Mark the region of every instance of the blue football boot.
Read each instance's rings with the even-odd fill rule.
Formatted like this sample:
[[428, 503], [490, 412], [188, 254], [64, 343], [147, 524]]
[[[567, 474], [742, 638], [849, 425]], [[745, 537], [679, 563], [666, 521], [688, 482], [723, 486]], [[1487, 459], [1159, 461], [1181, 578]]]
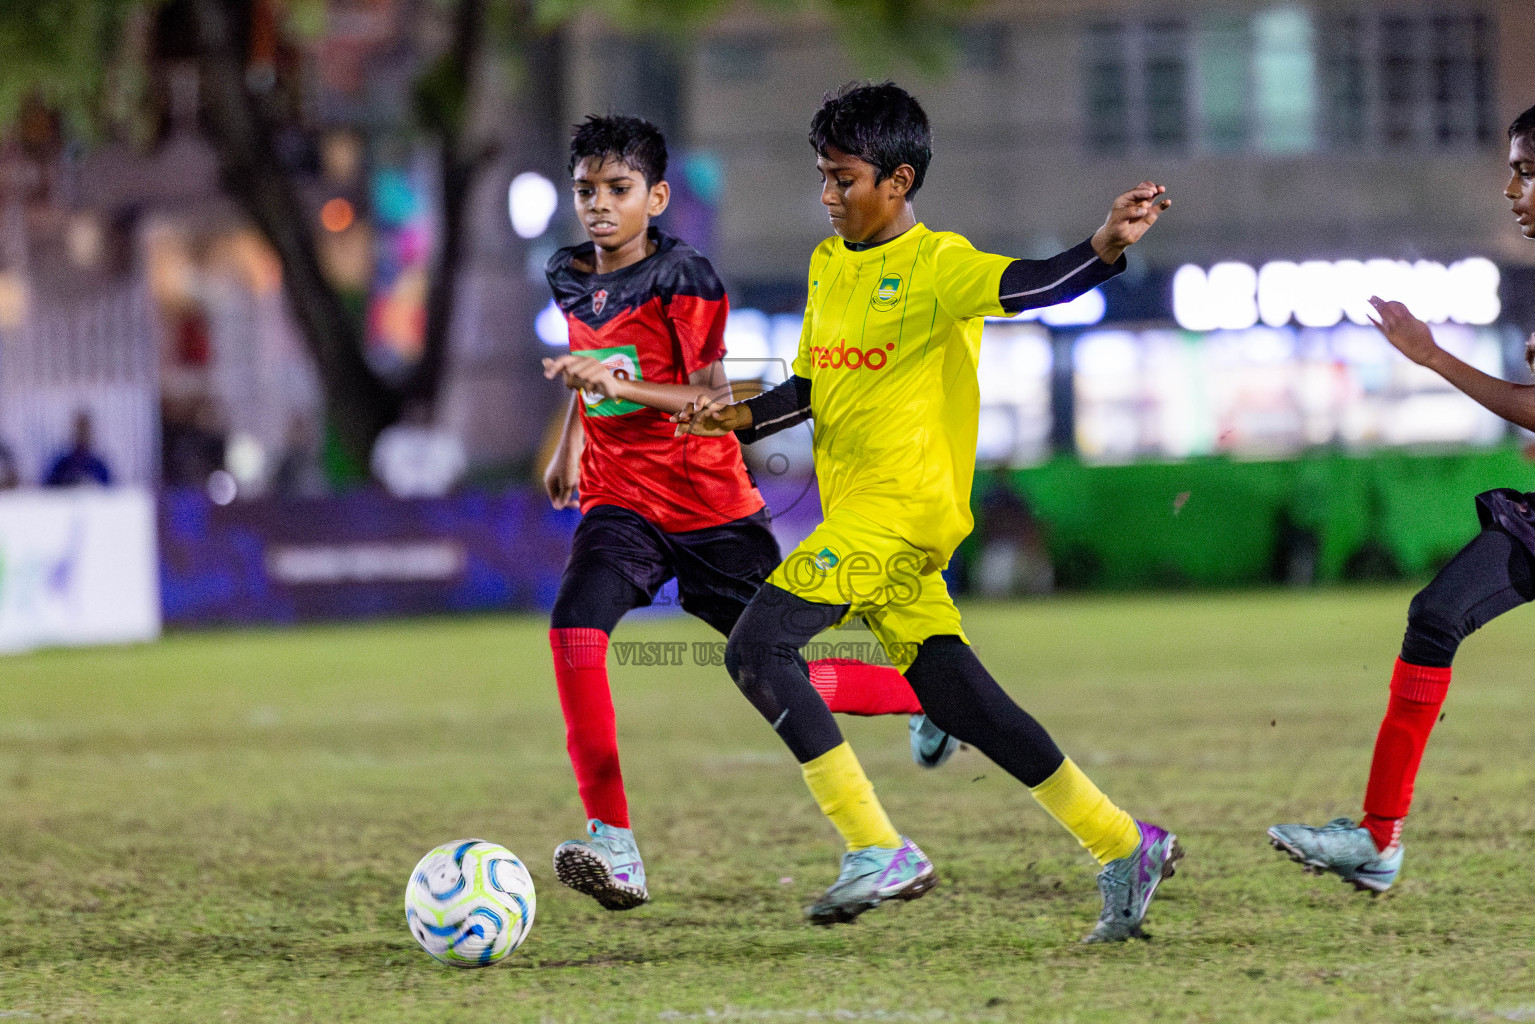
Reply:
[[1387, 891], [1397, 878], [1403, 861], [1403, 847], [1398, 841], [1383, 851], [1378, 851], [1370, 832], [1347, 818], [1336, 818], [1320, 828], [1301, 824], [1276, 825], [1266, 830], [1271, 845], [1302, 865], [1305, 870], [1319, 875], [1331, 871], [1357, 889], [1378, 894]]
[[1083, 941], [1089, 943], [1124, 941], [1130, 938], [1149, 938], [1140, 927], [1160, 882], [1175, 875], [1177, 863], [1185, 854], [1176, 836], [1154, 824], [1136, 821], [1142, 837], [1135, 851], [1105, 865], [1097, 880], [1103, 900], [1103, 906], [1097, 926]]
[[812, 924], [822, 925], [852, 922], [858, 915], [888, 900], [911, 900], [919, 897], [937, 885], [937, 877], [932, 863], [911, 840], [901, 837], [902, 845], [893, 849], [870, 847], [844, 853], [838, 879], [817, 902], [805, 910]]
[[915, 763], [924, 768], [935, 769], [949, 760], [960, 745], [959, 741], [933, 724], [925, 714], [911, 715], [909, 722], [909, 732], [912, 756]]

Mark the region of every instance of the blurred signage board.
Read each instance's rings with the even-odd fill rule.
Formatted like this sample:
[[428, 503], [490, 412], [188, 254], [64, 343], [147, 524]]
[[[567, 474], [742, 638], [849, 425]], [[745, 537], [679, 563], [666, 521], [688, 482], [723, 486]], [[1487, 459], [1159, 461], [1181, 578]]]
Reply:
[[553, 511], [542, 492], [530, 488], [499, 493], [464, 491], [441, 499], [397, 499], [375, 489], [322, 499], [293, 501], [261, 500], [218, 506], [197, 490], [172, 490], [162, 494], [159, 518], [163, 606], [166, 623], [175, 626], [280, 623], [417, 615], [546, 609], [552, 606], [578, 516], [573, 510]]
[[[1223, 455], [1241, 458], [1291, 458], [1310, 448], [1327, 447], [1356, 453], [1387, 448], [1491, 447], [1505, 438], [1506, 424], [1431, 372], [1402, 358], [1372, 327], [1343, 326], [1309, 329], [1259, 327], [1208, 332], [1093, 330], [1079, 335], [1073, 348], [1076, 444], [1083, 461], [1096, 464]], [[1439, 343], [1459, 357], [1493, 376], [1502, 374], [1504, 337], [1500, 328], [1446, 324], [1435, 329]]]
[[136, 489], [81, 489], [0, 492], [0, 652], [14, 652], [38, 647], [122, 643], [154, 640], [160, 634], [161, 620], [157, 576], [154, 500], [147, 491]]
[[1415, 315], [1429, 323], [1452, 323], [1478, 326], [1493, 324], [1501, 313], [1499, 268], [1484, 257], [1469, 257], [1448, 265], [1423, 259], [1412, 262], [1385, 259], [1293, 262], [1276, 260], [1257, 268], [1241, 262], [1219, 262], [1207, 270], [1192, 264], [1181, 266], [1172, 277], [1172, 312], [1178, 326], [1191, 331], [1244, 330], [1260, 324], [1279, 328], [1293, 321], [1303, 327], [1330, 327], [1347, 320], [1358, 326], [1368, 326], [1374, 313], [1367, 301], [1372, 295], [1405, 302]]

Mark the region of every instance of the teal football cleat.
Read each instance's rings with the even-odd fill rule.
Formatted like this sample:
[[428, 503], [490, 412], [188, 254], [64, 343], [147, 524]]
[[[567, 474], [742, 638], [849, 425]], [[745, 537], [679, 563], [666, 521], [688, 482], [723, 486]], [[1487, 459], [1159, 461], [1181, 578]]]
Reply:
[[1132, 853], [1106, 864], [1097, 880], [1104, 906], [1095, 929], [1082, 941], [1089, 943], [1125, 941], [1130, 938], [1150, 938], [1140, 927], [1160, 882], [1175, 875], [1177, 863], [1185, 854], [1176, 836], [1153, 824], [1137, 821], [1142, 841]]
[[1348, 818], [1338, 818], [1319, 828], [1300, 824], [1276, 825], [1266, 830], [1271, 845], [1302, 865], [1305, 870], [1319, 875], [1331, 871], [1357, 889], [1377, 894], [1387, 891], [1397, 878], [1402, 865], [1403, 849], [1399, 842], [1382, 851], [1377, 850], [1371, 833]]
[[937, 885], [937, 877], [932, 863], [911, 840], [902, 837], [902, 845], [894, 849], [870, 847], [844, 853], [838, 879], [817, 902], [805, 910], [812, 924], [822, 925], [852, 922], [860, 914], [888, 900], [911, 900], [919, 897]]
[[631, 829], [608, 826], [595, 818], [587, 823], [587, 839], [563, 842], [554, 852], [553, 863], [556, 876], [562, 884], [596, 899], [604, 908], [615, 911], [633, 909], [648, 901], [644, 867]]
[[909, 731], [912, 756], [915, 763], [924, 768], [935, 769], [950, 759], [960, 744], [953, 736], [940, 729], [924, 714], [911, 715], [909, 723]]

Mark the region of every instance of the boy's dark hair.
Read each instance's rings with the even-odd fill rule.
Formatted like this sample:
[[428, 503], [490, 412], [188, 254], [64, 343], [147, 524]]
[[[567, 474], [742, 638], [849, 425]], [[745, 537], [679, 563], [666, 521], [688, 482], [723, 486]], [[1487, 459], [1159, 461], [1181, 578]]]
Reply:
[[665, 179], [668, 158], [664, 136], [654, 124], [642, 118], [624, 115], [588, 115], [585, 121], [573, 127], [568, 170], [573, 174], [577, 164], [584, 158], [616, 158], [642, 175], [648, 188]]
[[1522, 137], [1535, 143], [1535, 105], [1517, 116], [1508, 129], [1508, 137], [1510, 141]]
[[909, 164], [916, 173], [907, 198], [915, 195], [922, 185], [932, 154], [932, 141], [927, 115], [916, 99], [891, 81], [877, 84], [850, 82], [834, 93], [825, 95], [822, 106], [814, 115], [809, 133], [809, 142], [818, 154], [825, 156], [830, 146], [872, 164], [877, 170], [876, 182], [885, 180], [902, 164]]

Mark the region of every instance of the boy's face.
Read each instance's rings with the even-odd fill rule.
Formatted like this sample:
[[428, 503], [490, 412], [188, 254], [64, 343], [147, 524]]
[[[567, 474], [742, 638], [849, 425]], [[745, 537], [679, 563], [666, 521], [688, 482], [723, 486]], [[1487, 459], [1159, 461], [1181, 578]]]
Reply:
[[586, 232], [595, 245], [606, 250], [619, 250], [646, 232], [650, 219], [664, 212], [669, 201], [669, 187], [664, 180], [647, 187], [643, 174], [615, 157], [583, 158], [574, 169], [572, 185], [576, 210]]
[[1535, 140], [1526, 135], [1513, 138], [1510, 143], [1509, 164], [1512, 172], [1510, 180], [1505, 190], [1505, 196], [1511, 201], [1513, 213], [1525, 238], [1535, 239]]
[[910, 165], [902, 164], [886, 179], [877, 182], [878, 170], [873, 164], [829, 146], [825, 154], [818, 156], [817, 167], [823, 178], [821, 201], [827, 209], [832, 228], [841, 237], [850, 242], [863, 242], [875, 237], [906, 208], [908, 193], [916, 173]]

